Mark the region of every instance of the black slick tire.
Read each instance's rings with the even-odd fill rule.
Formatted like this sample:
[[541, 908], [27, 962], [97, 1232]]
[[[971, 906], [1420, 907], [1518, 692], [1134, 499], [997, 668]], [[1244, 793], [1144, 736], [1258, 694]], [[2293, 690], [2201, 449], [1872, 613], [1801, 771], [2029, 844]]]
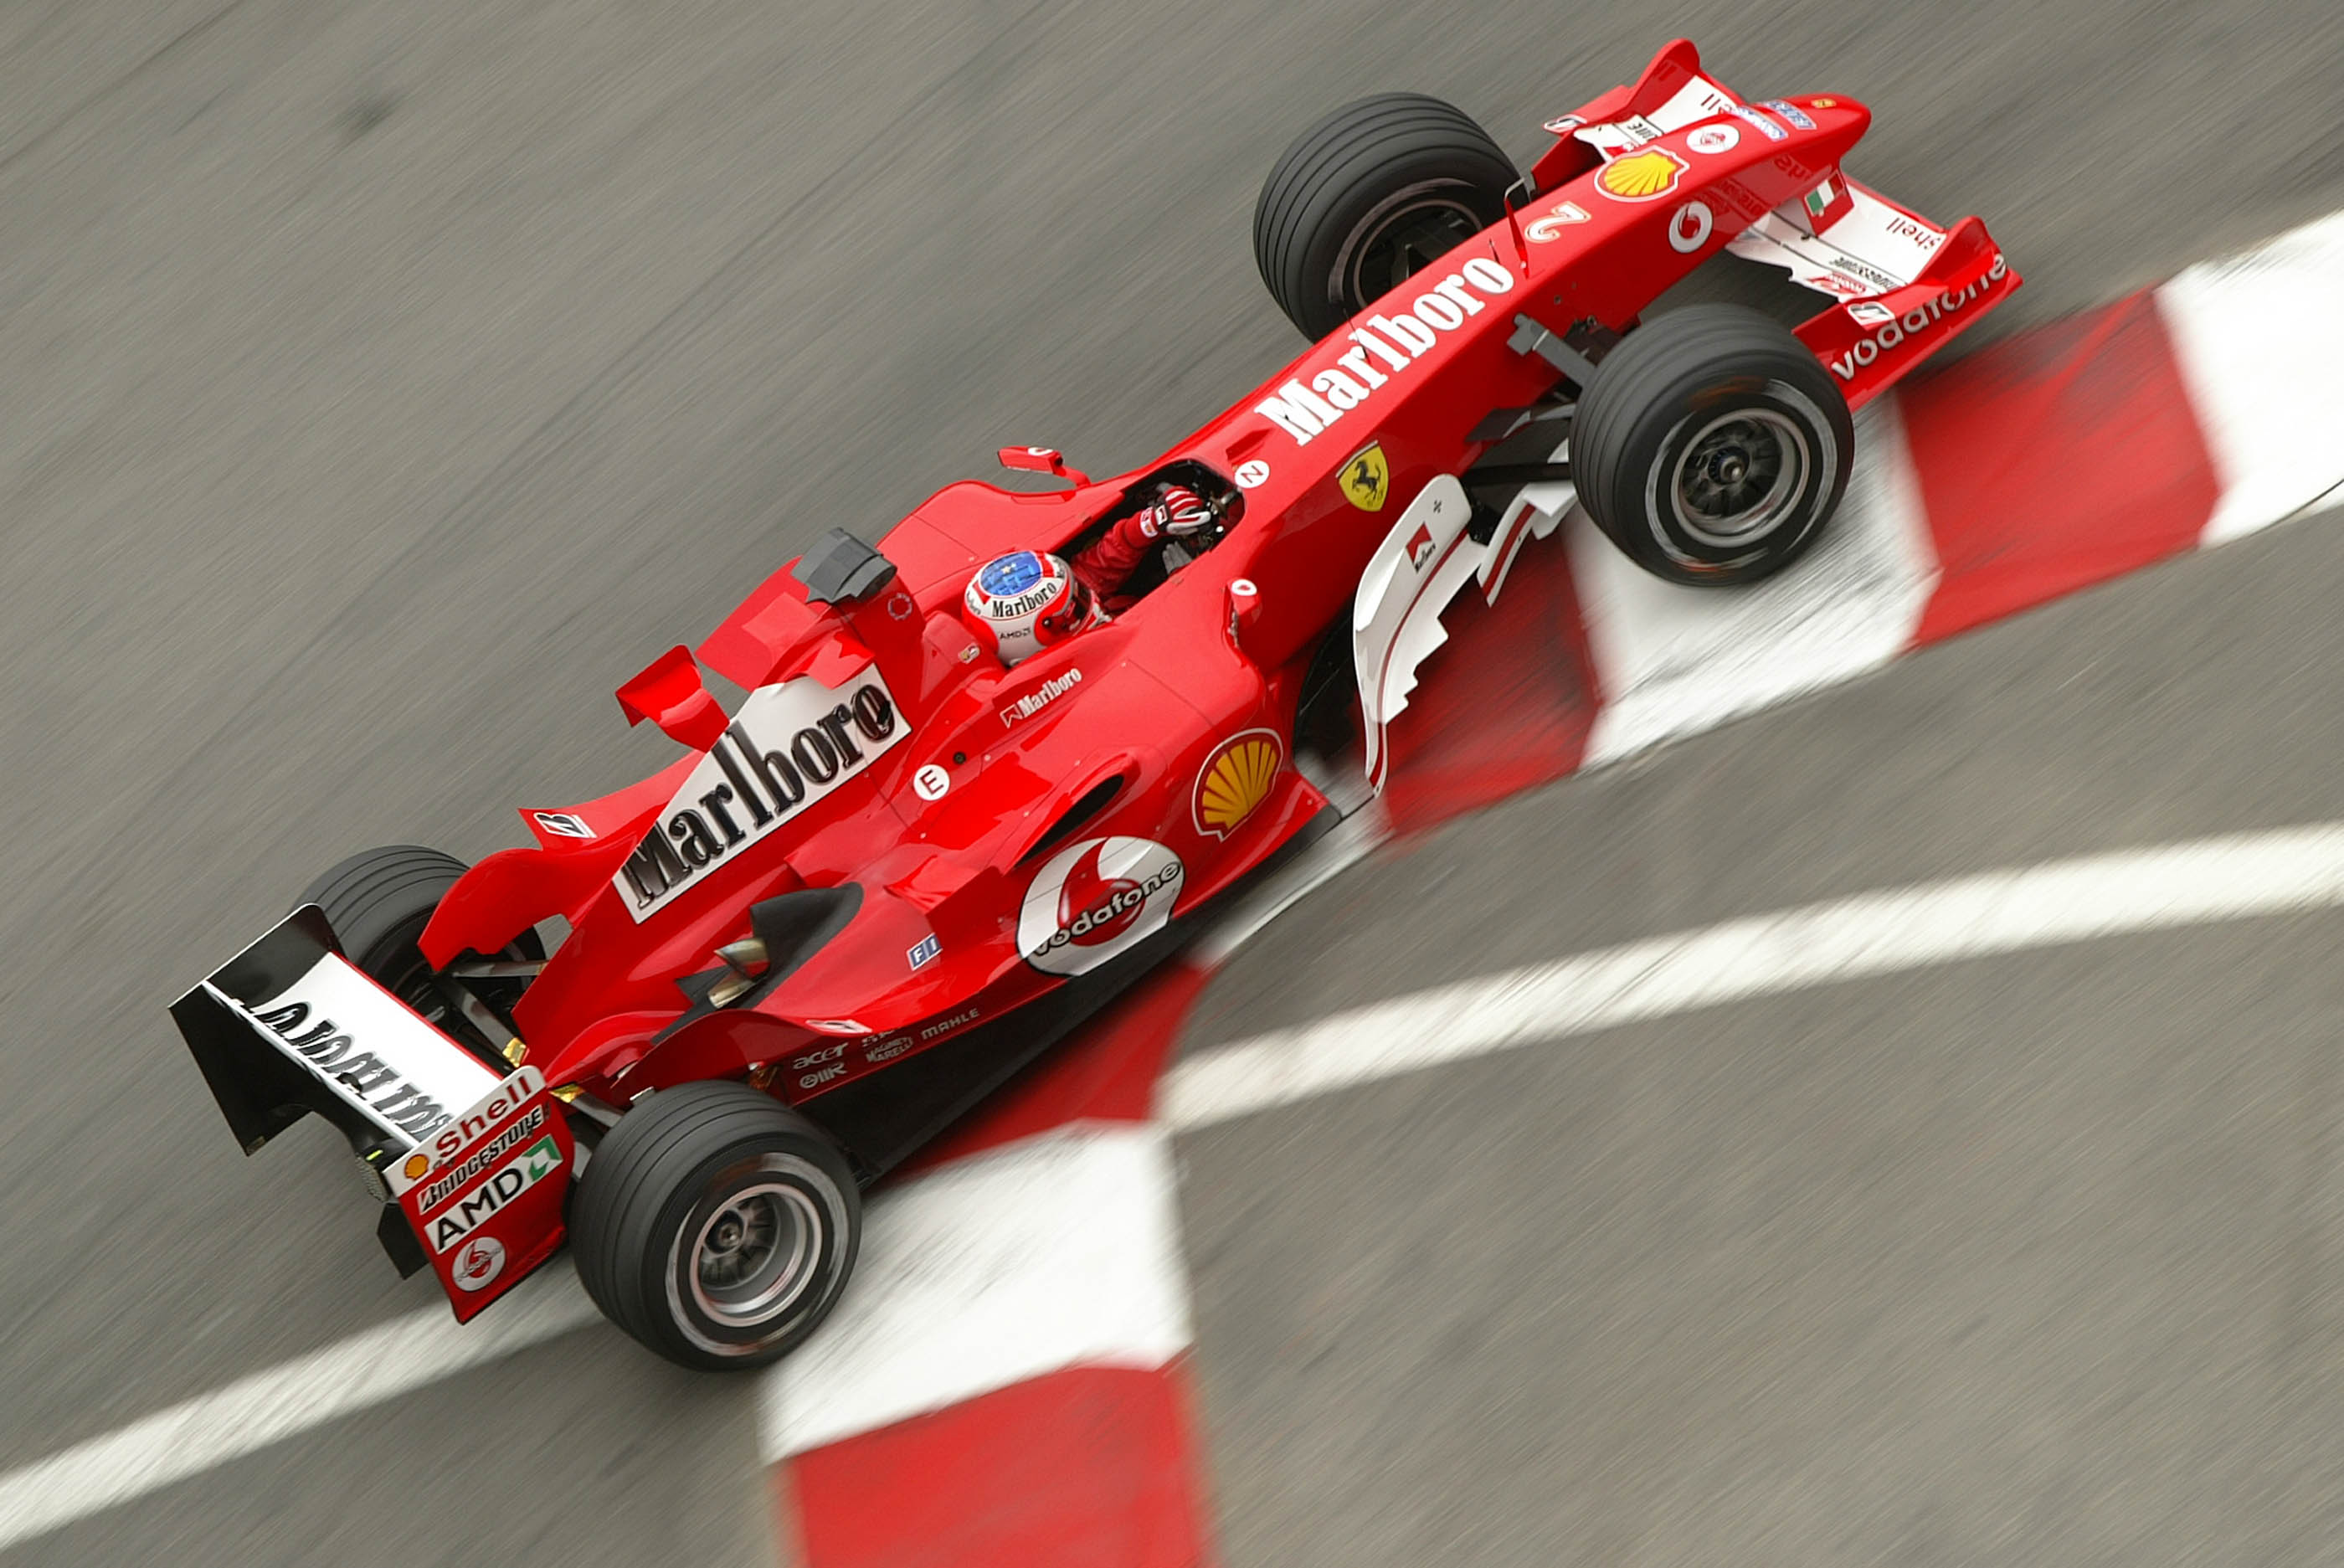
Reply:
[[351, 963], [390, 990], [420, 956], [417, 945], [422, 930], [447, 891], [468, 869], [464, 862], [442, 852], [419, 845], [389, 845], [365, 851], [343, 860], [311, 883], [299, 900], [320, 906]]
[[[504, 1039], [490, 1039], [452, 1005], [419, 946], [421, 934], [448, 891], [469, 868], [461, 859], [425, 846], [405, 845], [369, 849], [341, 861], [310, 884], [298, 901], [320, 906], [350, 963], [453, 1038], [467, 1046], [501, 1074], [510, 1069], [498, 1050]], [[475, 982], [473, 994], [509, 1014], [526, 981]], [[520, 959], [542, 959], [545, 951], [532, 930], [513, 943], [502, 956]]]
[[1265, 284], [1282, 310], [1315, 342], [1432, 258], [1505, 217], [1505, 194], [1518, 177], [1507, 156], [1475, 121], [1448, 103], [1422, 95], [1391, 92], [1359, 100], [1337, 109], [1302, 132], [1275, 165], [1258, 194], [1254, 228], [1255, 254]]
[[735, 1081], [702, 1081], [658, 1091], [627, 1111], [597, 1147], [571, 1197], [568, 1229], [578, 1276], [591, 1299], [615, 1325], [660, 1355], [687, 1369], [739, 1371], [769, 1363], [803, 1342], [829, 1314], [851, 1273], [861, 1240], [861, 1199], [846, 1160], [834, 1144], [803, 1117], [758, 1090]]
[[1634, 561], [1664, 580], [1685, 584], [1724, 585], [1755, 581], [1785, 568], [1816, 541], [1842, 500], [1853, 462], [1853, 424], [1844, 399], [1822, 366], [1790, 330], [1759, 312], [1733, 305], [1699, 305], [1659, 316], [1632, 330], [1601, 360], [1578, 404], [1570, 457], [1580, 501], [1606, 535]]

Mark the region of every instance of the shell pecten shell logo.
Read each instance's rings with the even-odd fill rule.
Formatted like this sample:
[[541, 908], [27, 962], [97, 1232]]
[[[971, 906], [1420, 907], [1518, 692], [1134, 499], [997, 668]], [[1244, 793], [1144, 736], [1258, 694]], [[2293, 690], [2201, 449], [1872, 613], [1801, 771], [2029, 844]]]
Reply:
[[1199, 833], [1225, 840], [1256, 810], [1270, 792], [1284, 761], [1283, 745], [1276, 733], [1266, 728], [1243, 732], [1225, 741], [1209, 754], [1198, 774], [1193, 802], [1194, 819]]
[[1606, 165], [1595, 177], [1596, 187], [1609, 197], [1626, 201], [1648, 201], [1672, 193], [1689, 166], [1682, 157], [1664, 147], [1650, 147], [1620, 157]]

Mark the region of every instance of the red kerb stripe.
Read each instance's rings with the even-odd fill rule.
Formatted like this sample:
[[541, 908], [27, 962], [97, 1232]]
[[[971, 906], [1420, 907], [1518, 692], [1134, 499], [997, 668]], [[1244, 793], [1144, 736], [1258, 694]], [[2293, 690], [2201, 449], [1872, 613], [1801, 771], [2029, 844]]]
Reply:
[[2218, 498], [2218, 481], [2154, 298], [2144, 293], [2109, 307], [2036, 329], [1912, 379], [1899, 394], [1907, 440], [1944, 576], [1922, 620], [1915, 641], [1930, 642], [2193, 548]]
[[1046, 1376], [799, 1456], [776, 1472], [779, 1512], [799, 1521], [806, 1568], [1187, 1568], [1206, 1561], [1201, 1502], [1191, 1486], [1191, 1438], [1184, 1367], [1153, 1370], [1077, 1368]]

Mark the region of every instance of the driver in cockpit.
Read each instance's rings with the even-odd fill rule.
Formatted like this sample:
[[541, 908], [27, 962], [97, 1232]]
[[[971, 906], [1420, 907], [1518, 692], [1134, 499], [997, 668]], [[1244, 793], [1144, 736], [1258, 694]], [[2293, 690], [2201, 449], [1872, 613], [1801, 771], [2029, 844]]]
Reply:
[[982, 644], [1008, 666], [1106, 621], [1137, 601], [1123, 590], [1155, 551], [1180, 551], [1167, 568], [1185, 563], [1206, 546], [1220, 515], [1210, 502], [1187, 487], [1167, 482], [1153, 501], [1114, 522], [1097, 541], [1067, 560], [1047, 551], [1020, 551], [996, 557], [974, 574], [964, 598], [964, 618]]

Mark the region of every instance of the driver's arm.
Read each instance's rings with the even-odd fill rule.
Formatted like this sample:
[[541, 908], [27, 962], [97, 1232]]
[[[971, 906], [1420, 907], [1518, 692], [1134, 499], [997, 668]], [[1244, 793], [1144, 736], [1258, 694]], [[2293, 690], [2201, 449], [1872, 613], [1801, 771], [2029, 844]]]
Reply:
[[1070, 569], [1102, 602], [1114, 597], [1162, 538], [1157, 505], [1153, 503], [1116, 521], [1096, 542], [1069, 559]]

